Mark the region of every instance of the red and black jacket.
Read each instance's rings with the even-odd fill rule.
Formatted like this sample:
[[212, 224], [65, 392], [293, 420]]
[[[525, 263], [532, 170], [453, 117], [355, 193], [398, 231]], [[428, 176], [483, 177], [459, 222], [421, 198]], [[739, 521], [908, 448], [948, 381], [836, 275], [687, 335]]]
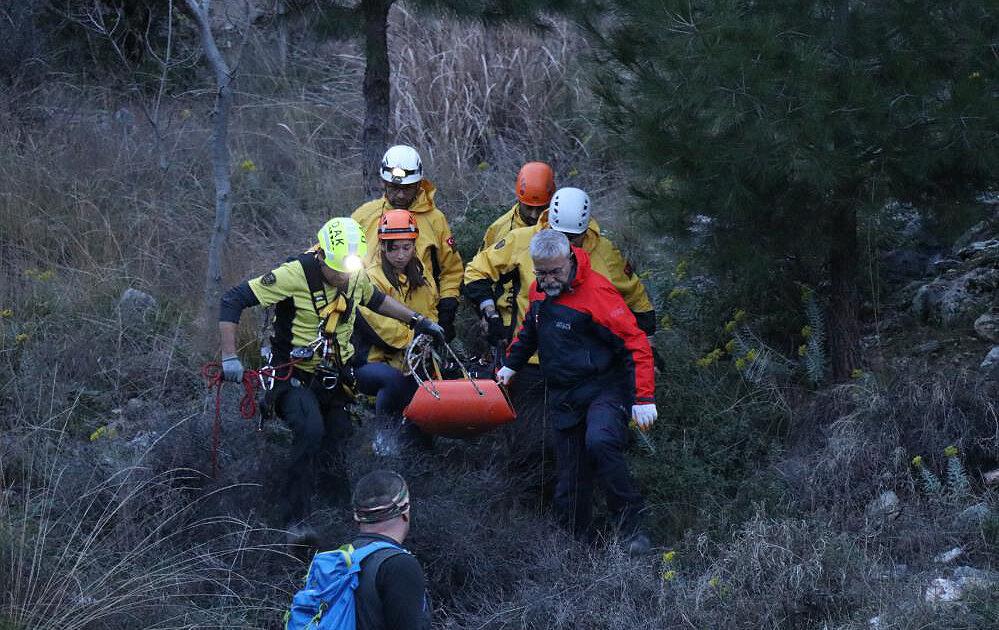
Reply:
[[591, 269], [589, 255], [583, 248], [571, 247], [576, 261], [576, 271], [569, 290], [552, 299], [538, 289], [535, 281], [530, 288], [530, 305], [521, 330], [509, 348], [505, 363], [510, 369], [521, 370], [535, 351], [539, 356], [541, 369], [550, 389], [563, 392], [579, 389], [598, 388], [612, 381], [620, 383], [634, 404], [654, 403], [654, 378], [653, 357], [647, 337], [638, 327], [634, 316], [615, 287], [603, 276]]

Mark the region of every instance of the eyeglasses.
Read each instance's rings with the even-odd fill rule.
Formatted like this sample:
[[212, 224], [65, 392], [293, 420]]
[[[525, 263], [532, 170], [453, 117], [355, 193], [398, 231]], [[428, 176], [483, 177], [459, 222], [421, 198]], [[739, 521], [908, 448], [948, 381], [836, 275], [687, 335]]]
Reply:
[[564, 266], [553, 269], [547, 270], [543, 270], [535, 269], [534, 274], [536, 278], [541, 279], [547, 277], [556, 277], [562, 274]]

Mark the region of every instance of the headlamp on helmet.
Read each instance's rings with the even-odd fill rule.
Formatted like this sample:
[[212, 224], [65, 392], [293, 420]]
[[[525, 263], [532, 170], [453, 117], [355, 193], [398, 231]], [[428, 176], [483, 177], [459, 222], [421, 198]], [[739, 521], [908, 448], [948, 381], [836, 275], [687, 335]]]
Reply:
[[336, 271], [343, 273], [355, 273], [363, 269], [363, 259], [367, 251], [365, 235], [359, 224], [355, 220], [345, 217], [336, 217], [327, 222], [319, 231], [318, 238], [319, 244], [324, 253], [324, 261], [327, 266]]

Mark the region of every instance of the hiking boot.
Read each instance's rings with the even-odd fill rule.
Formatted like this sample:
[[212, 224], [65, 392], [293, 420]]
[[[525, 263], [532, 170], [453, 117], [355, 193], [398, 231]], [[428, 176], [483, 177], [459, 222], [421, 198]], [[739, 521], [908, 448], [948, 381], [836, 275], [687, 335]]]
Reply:
[[650, 538], [643, 532], [639, 531], [628, 537], [624, 542], [624, 546], [629, 556], [634, 557], [647, 554], [651, 549], [651, 543]]

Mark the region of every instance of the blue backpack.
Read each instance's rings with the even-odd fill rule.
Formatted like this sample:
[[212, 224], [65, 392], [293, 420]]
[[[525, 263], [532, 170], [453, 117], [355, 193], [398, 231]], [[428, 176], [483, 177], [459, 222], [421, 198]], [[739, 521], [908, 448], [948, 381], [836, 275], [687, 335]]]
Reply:
[[[409, 553], [404, 549], [390, 542], [376, 541], [356, 550], [349, 543], [336, 550], [316, 554], [307, 573], [305, 587], [294, 595], [290, 609], [285, 618], [285, 630], [356, 630], [356, 617], [354, 593], [358, 585], [362, 561], [371, 554], [384, 549], [394, 549], [401, 553]], [[375, 559], [383, 561], [396, 553], [391, 553]]]

